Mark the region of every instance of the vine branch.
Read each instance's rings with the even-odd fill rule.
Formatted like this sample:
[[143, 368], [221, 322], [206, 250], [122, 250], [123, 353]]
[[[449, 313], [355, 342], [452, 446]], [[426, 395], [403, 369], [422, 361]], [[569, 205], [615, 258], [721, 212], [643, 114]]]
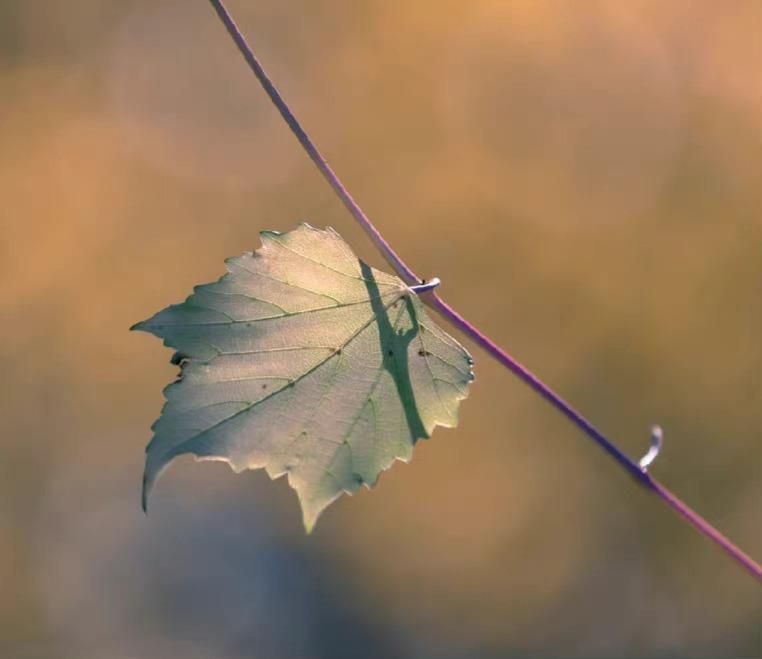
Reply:
[[[465, 334], [565, 416], [611, 457], [641, 485], [656, 495], [700, 533], [717, 545], [741, 567], [762, 583], [762, 567], [702, 517], [655, 479], [622, 451], [578, 411], [556, 393], [539, 378], [468, 321], [432, 289], [419, 293], [424, 302], [439, 313], [453, 326]], [[221, 0], [208, 0], [266, 93], [317, 168], [350, 213], [363, 229], [391, 267], [409, 285], [421, 286], [422, 281], [394, 250], [359, 206], [300, 124], [287, 104], [272, 82]]]

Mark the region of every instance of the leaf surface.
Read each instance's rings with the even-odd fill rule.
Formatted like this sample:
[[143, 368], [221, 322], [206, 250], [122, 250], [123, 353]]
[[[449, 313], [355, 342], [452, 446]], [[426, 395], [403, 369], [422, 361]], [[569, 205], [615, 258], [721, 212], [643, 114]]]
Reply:
[[351, 493], [364, 484], [370, 488], [395, 459], [409, 461], [416, 439], [429, 437], [436, 425], [455, 427], [459, 402], [466, 397], [468, 384], [473, 380], [472, 360], [464, 348], [429, 319], [419, 298], [399, 278], [373, 269], [357, 258], [336, 231], [317, 229], [305, 224], [288, 233], [263, 232], [261, 249], [226, 261], [228, 273], [214, 283], [197, 286], [184, 303], [168, 307], [132, 328], [155, 334], [177, 350], [172, 361], [182, 366], [179, 378], [165, 389], [166, 401], [147, 451], [143, 491], [143, 506], [158, 475], [174, 457], [190, 453], [201, 459], [226, 460], [235, 471], [264, 468], [273, 479], [286, 474], [300, 501], [308, 532], [324, 508], [345, 492]]

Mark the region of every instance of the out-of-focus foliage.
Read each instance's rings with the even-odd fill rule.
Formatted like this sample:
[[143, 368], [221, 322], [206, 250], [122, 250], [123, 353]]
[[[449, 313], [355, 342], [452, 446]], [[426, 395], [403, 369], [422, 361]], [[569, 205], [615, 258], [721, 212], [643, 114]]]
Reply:
[[359, 260], [338, 233], [304, 224], [289, 232], [262, 231], [262, 248], [227, 260], [228, 273], [214, 283], [194, 287], [194, 294], [132, 327], [155, 334], [177, 350], [172, 360], [181, 366], [180, 377], [163, 390], [167, 400], [149, 443], [143, 481], [143, 507], [158, 476], [174, 458], [189, 453], [201, 459], [227, 461], [236, 472], [263, 467], [271, 478], [286, 477], [299, 496], [306, 531], [310, 532], [324, 509], [343, 494], [356, 492], [362, 485], [371, 488], [395, 460], [410, 461], [416, 441], [430, 436], [436, 426], [456, 427], [459, 404], [473, 378], [471, 358], [465, 349], [430, 320], [421, 301], [399, 277], [376, 270]]
[[[3, 388], [0, 398], [0, 654], [4, 657], [246, 657], [761, 656], [762, 597], [757, 585], [625, 477], [581, 435], [496, 365], [479, 358], [479, 381], [456, 429], [418, 448], [415, 462], [384, 474], [375, 493], [330, 511], [312, 536], [304, 538], [287, 486], [253, 472], [232, 479], [224, 466], [187, 464], [167, 480], [147, 519], [140, 512], [138, 489], [148, 425], [161, 408], [157, 392], [174, 373], [159, 342], [126, 333], [131, 322], [218, 273], [221, 258], [255, 247], [258, 230], [301, 221], [333, 226], [373, 265], [379, 259], [307, 161], [255, 84], [204, 1], [125, 2], [6, 0], [0, 3], [0, 246]], [[418, 272], [443, 279], [443, 295], [573, 402], [634, 457], [645, 451], [652, 422], [665, 426], [665, 450], [651, 470], [758, 559], [762, 554], [762, 242], [762, 4], [751, 2], [633, 0], [626, 2], [367, 0], [343, 2], [229, 0], [232, 10], [280, 87], [359, 201]]]

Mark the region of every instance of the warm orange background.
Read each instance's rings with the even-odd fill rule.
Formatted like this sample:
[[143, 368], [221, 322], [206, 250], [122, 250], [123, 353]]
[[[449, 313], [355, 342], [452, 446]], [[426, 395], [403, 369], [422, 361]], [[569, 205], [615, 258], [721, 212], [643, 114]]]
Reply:
[[[234, 476], [225, 465], [179, 460], [156, 488], [148, 518], [138, 508], [143, 449], [162, 403], [161, 389], [176, 373], [159, 341], [126, 328], [223, 273], [223, 258], [257, 247], [259, 229], [287, 230], [300, 221], [333, 226], [376, 266], [378, 258], [281, 124], [205, 1], [3, 0], [0, 4], [0, 298], [2, 376], [0, 470], [0, 657], [44, 659], [359, 657], [762, 657], [762, 592], [755, 582], [621, 473], [596, 447], [526, 388], [475, 349], [477, 381], [462, 409], [461, 427], [419, 444], [412, 464], [394, 466], [374, 491], [343, 499], [325, 513], [312, 537], [304, 536], [294, 493], [258, 472]], [[443, 296], [578, 406], [633, 457], [646, 451], [650, 423], [664, 425], [667, 446], [652, 471], [758, 559], [762, 555], [762, 3], [749, 1], [383, 0], [231, 0], [230, 6], [271, 73], [340, 175], [386, 236], [421, 274], [441, 276]]]

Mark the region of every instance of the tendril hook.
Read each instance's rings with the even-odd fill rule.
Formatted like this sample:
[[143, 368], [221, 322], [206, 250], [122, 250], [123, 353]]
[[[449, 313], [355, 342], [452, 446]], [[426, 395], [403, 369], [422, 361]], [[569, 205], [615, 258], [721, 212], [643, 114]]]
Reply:
[[640, 459], [639, 464], [640, 467], [643, 472], [647, 472], [648, 468], [655, 460], [658, 456], [663, 445], [663, 430], [658, 424], [651, 427], [651, 442], [650, 447], [646, 454]]

